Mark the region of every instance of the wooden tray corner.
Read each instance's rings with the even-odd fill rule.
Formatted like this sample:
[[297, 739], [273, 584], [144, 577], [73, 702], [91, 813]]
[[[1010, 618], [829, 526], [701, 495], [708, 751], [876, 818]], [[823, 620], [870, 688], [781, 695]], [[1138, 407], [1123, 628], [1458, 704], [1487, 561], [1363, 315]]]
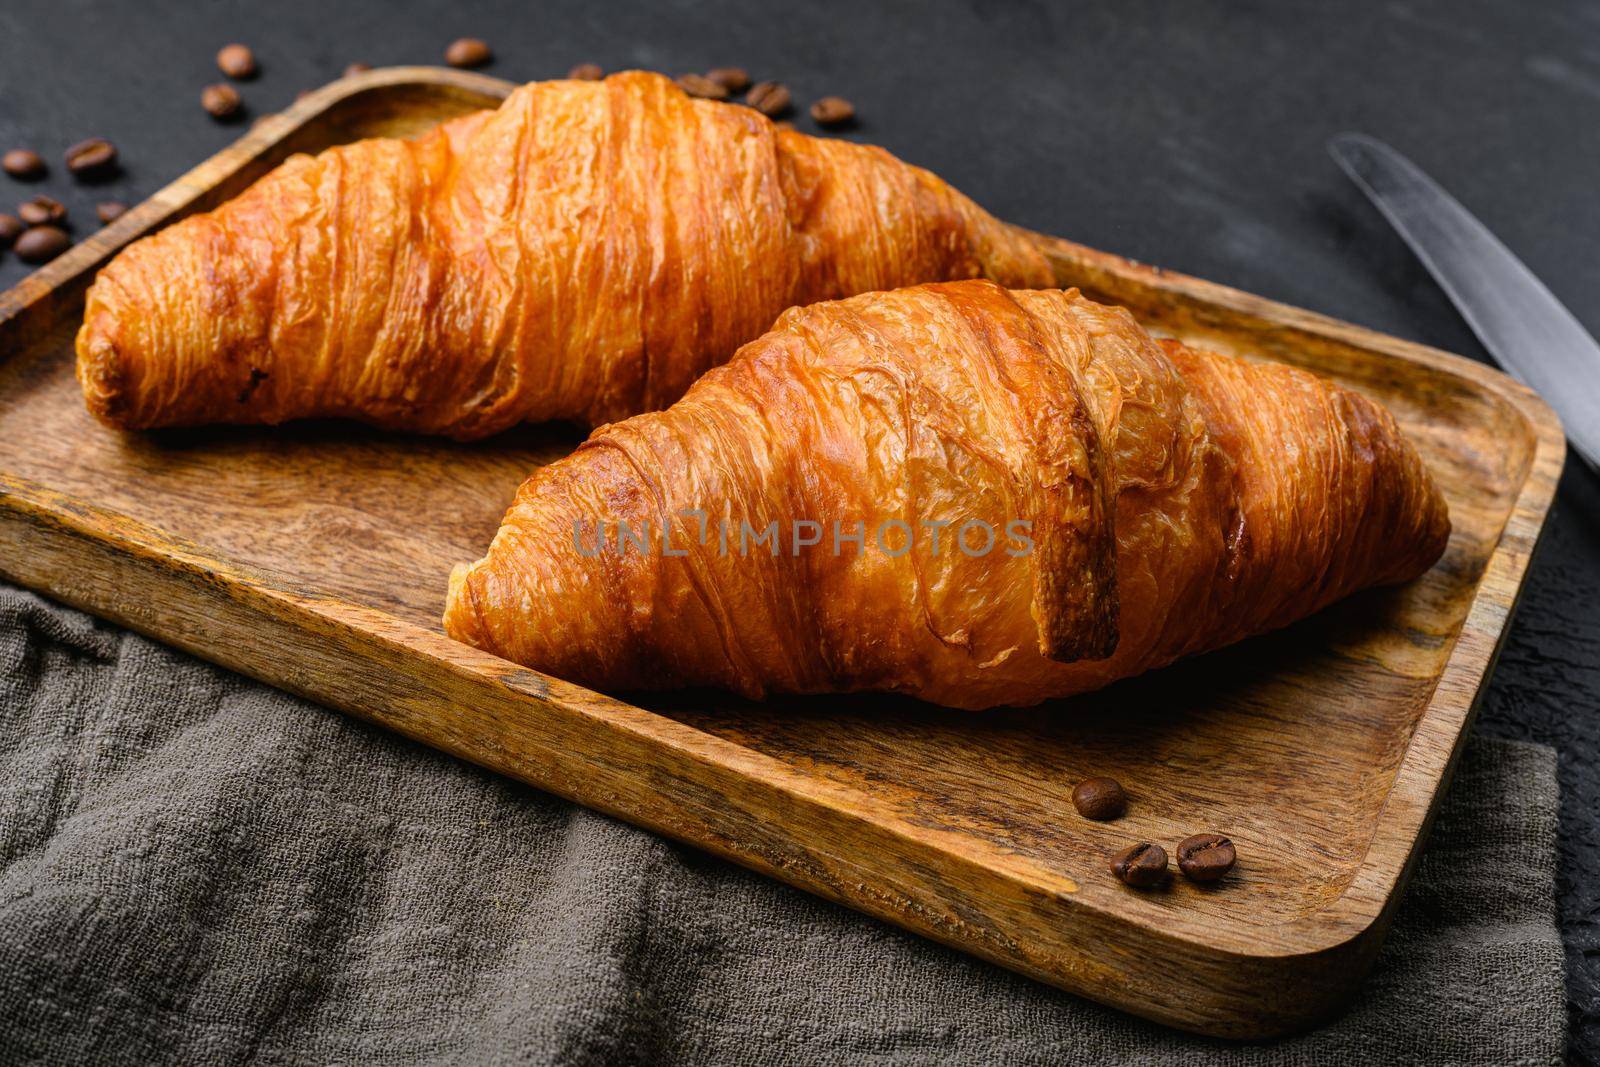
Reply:
[[[1369, 966], [1432, 817], [1500, 644], [1553, 495], [1566, 448], [1555, 415], [1529, 391], [1487, 366], [1054, 238], [1036, 236], [1065, 284], [1131, 308], [1150, 328], [1211, 348], [1297, 363], [1383, 399], [1421, 449], [1449, 498], [1456, 529], [1444, 561], [1410, 587], [1362, 594], [1292, 628], [1071, 702], [974, 716], [883, 697], [753, 704], [706, 692], [625, 702], [534, 673], [446, 639], [437, 623], [450, 564], [480, 555], [521, 478], [575, 443], [556, 429], [525, 428], [476, 446], [410, 439], [341, 424], [118, 436], [89, 420], [72, 377], [72, 342], [87, 281], [120, 246], [181, 216], [215, 206], [292, 153], [371, 135], [400, 135], [501, 98], [511, 86], [488, 77], [430, 68], [391, 68], [341, 80], [305, 98], [0, 297], [0, 574], [222, 664], [1074, 992], [1189, 1030], [1256, 1038], [1303, 1028], [1339, 1009]], [[1106, 874], [1105, 855], [1129, 839], [1172, 841], [1200, 829], [1226, 830], [1240, 845], [1240, 867], [1215, 891], [1180, 882], [1160, 894], [1131, 893]], [[1117, 775], [1134, 793], [1129, 816], [1111, 826], [1071, 815], [1070, 787], [1091, 772]]]

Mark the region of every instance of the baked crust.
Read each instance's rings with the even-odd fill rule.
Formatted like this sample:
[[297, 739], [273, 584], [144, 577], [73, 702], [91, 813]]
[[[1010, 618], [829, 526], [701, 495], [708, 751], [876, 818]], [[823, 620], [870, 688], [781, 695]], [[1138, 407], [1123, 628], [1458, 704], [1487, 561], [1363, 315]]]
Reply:
[[133, 244], [111, 261], [91, 288], [77, 345], [78, 375], [90, 412], [126, 429], [204, 423], [275, 423], [308, 416], [349, 417], [388, 428], [478, 438], [523, 421], [565, 419], [593, 425], [671, 404], [702, 373], [766, 330], [787, 306], [927, 281], [985, 276], [1009, 285], [1053, 285], [1050, 269], [1038, 250], [936, 177], [875, 148], [781, 130], [752, 108], [692, 99], [660, 75], [629, 71], [598, 82], [556, 81], [521, 86], [498, 109], [464, 116], [413, 140], [373, 139], [290, 159], [232, 201]]
[[[710, 371], [672, 408], [599, 429], [573, 455], [539, 470], [522, 486], [485, 558], [454, 573], [444, 623], [452, 636], [533, 668], [609, 691], [710, 684], [749, 695], [886, 689], [965, 709], [1028, 704], [1076, 693], [1292, 622], [1362, 587], [1411, 580], [1438, 560], [1450, 533], [1446, 505], [1420, 460], [1381, 405], [1288, 365], [1252, 363], [1152, 339], [1125, 310], [1095, 304], [1074, 291], [1008, 291], [984, 280], [921, 286], [794, 309], [726, 366]], [[1033, 544], [1029, 553], [936, 551], [925, 536], [898, 557], [880, 549], [727, 550], [680, 522], [668, 557], [658, 542], [662, 519], [695, 511], [760, 529], [770, 520], [907, 525], [1030, 522]], [[652, 530], [650, 550], [596, 550], [597, 523]]]

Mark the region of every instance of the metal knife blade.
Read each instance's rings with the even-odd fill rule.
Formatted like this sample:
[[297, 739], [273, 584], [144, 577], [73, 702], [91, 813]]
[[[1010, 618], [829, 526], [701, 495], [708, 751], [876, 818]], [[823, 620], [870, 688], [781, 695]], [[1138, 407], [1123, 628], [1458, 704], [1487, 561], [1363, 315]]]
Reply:
[[1327, 146], [1334, 159], [1390, 222], [1449, 297], [1487, 349], [1510, 374], [1539, 393], [1561, 417], [1569, 441], [1590, 466], [1600, 472], [1600, 345], [1522, 262], [1457, 201], [1396, 150], [1365, 134], [1345, 133], [1332, 138]]

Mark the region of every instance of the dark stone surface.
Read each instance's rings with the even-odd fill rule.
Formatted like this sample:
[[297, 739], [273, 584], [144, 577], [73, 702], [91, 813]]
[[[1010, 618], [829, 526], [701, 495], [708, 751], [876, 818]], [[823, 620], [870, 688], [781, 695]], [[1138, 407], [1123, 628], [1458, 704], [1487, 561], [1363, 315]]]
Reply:
[[[681, 72], [734, 63], [790, 84], [801, 107], [826, 93], [854, 100], [862, 121], [853, 133], [937, 171], [997, 214], [1013, 221], [1482, 359], [1486, 356], [1447, 301], [1323, 153], [1327, 136], [1359, 128], [1391, 141], [1429, 170], [1502, 237], [1597, 334], [1600, 218], [1600, 6], [1588, 3], [1401, 0], [1381, 5], [1197, 2], [1182, 5], [1009, 3], [772, 5], [651, 0], [544, 10], [523, 0], [437, 3], [102, 3], [8, 0], [0, 8], [0, 148], [34, 146], [52, 161], [50, 178], [27, 187], [0, 178], [0, 208], [42, 191], [66, 202], [78, 235], [92, 231], [97, 200], [139, 200], [237, 136], [242, 127], [217, 125], [199, 109], [200, 88], [220, 79], [212, 58], [221, 45], [239, 40], [255, 48], [263, 75], [239, 86], [251, 115], [280, 108], [358, 59], [375, 65], [437, 61], [456, 36], [483, 36], [496, 50], [490, 73], [516, 80], [558, 76], [580, 61]], [[1561, 892], [1568, 949], [1574, 1059], [1600, 1060], [1600, 479], [1572, 462], [1477, 729], [1547, 743], [1561, 750], [1563, 794]], [[122, 149], [123, 175], [94, 188], [74, 185], [59, 162], [65, 147], [91, 136], [108, 136]], [[0, 287], [16, 283], [26, 268], [0, 254]]]

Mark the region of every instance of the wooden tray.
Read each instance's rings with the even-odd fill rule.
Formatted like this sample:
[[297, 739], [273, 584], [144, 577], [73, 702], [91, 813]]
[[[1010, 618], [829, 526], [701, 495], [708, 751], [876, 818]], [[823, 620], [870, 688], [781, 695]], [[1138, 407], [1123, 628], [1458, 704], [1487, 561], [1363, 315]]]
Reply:
[[[571, 432], [530, 427], [473, 447], [326, 424], [117, 436], [89, 420], [72, 377], [72, 345], [87, 280], [118, 247], [178, 217], [215, 206], [289, 155], [363, 136], [405, 134], [504, 96], [507, 83], [459, 72], [401, 67], [343, 80], [308, 96], [0, 298], [0, 574], [179, 647], [1058, 986], [1179, 1027], [1242, 1038], [1301, 1028], [1337, 1010], [1370, 964], [1443, 788], [1510, 615], [1564, 458], [1564, 438], [1550, 409], [1504, 375], [1454, 356], [1048, 237], [1061, 283], [1130, 307], [1151, 328], [1218, 349], [1295, 362], [1383, 399], [1420, 447], [1447, 494], [1456, 530], [1444, 561], [1408, 588], [1361, 595], [1288, 630], [1078, 699], [1029, 711], [966, 715], [890, 698], [776, 701], [760, 706], [708, 692], [624, 704], [449, 641], [438, 626], [450, 565], [480, 556], [522, 477], [576, 443]], [[1178, 880], [1167, 892], [1134, 893], [1109, 878], [1104, 857], [1132, 839], [1170, 842], [1205, 828], [1230, 833], [1242, 856], [1235, 874], [1211, 891]], [[1129, 816], [1109, 826], [1078, 819], [1068, 800], [1074, 782], [1099, 772], [1119, 777], [1134, 795]]]

